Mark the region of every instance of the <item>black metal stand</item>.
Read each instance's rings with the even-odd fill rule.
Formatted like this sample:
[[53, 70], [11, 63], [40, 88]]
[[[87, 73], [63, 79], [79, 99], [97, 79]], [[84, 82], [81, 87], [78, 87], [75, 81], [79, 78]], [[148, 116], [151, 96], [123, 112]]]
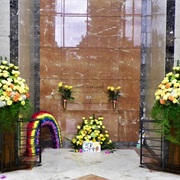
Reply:
[[[42, 151], [41, 146], [41, 129], [40, 127], [40, 132], [37, 138], [39, 142], [39, 144], [34, 148], [39, 148], [39, 154], [32, 157], [29, 157], [26, 153], [27, 143], [26, 145], [27, 139], [27, 123], [29, 122], [24, 122], [20, 120], [18, 120], [15, 126], [15, 128], [13, 132], [0, 132], [0, 172], [10, 171], [15, 170], [23, 169], [27, 169], [31, 168], [35, 166], [41, 166], [42, 157], [41, 156]], [[39, 119], [34, 119], [30, 121], [39, 121]], [[6, 137], [10, 135], [10, 137]], [[31, 138], [33, 137], [28, 137]]]
[[[159, 121], [145, 119], [141, 119], [140, 124], [140, 167], [145, 167], [145, 166], [151, 169], [176, 173], [180, 173], [180, 162], [176, 161], [175, 163], [174, 159], [176, 159], [178, 146], [173, 144], [166, 141], [164, 137], [157, 133], [157, 132], [161, 131], [160, 130], [156, 124]], [[180, 158], [180, 154], [179, 153], [178, 158]]]

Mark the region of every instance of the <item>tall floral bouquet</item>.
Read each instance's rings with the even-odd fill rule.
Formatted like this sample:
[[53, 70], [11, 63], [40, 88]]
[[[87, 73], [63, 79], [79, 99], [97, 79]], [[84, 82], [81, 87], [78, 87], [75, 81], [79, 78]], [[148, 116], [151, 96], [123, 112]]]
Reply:
[[67, 85], [63, 85], [63, 84], [61, 81], [58, 85], [59, 90], [57, 90], [61, 93], [62, 97], [63, 100], [74, 99], [74, 97], [72, 97], [72, 90], [73, 86]]
[[82, 120], [83, 122], [81, 126], [78, 125], [77, 127], [78, 131], [76, 136], [71, 140], [72, 146], [74, 147], [75, 151], [82, 149], [82, 146], [84, 141], [88, 141], [99, 142], [101, 146], [101, 149], [110, 149], [114, 148], [114, 146], [112, 142], [109, 138], [109, 135], [107, 130], [105, 130], [105, 125], [104, 127], [103, 122], [104, 118], [100, 116], [97, 118], [93, 117], [95, 116], [90, 116], [88, 119], [84, 117], [82, 117]]
[[108, 86], [107, 88], [109, 96], [108, 95], [109, 101], [113, 101], [116, 100], [117, 102], [117, 100], [120, 95], [120, 91], [121, 87], [119, 86], [116, 87], [112, 86]]
[[156, 120], [160, 126], [160, 133], [164, 135], [166, 139], [173, 143], [180, 144], [180, 67], [174, 67], [172, 72], [167, 73], [165, 77], [159, 85], [158, 88], [155, 93], [155, 102], [151, 110], [151, 114], [152, 118]]
[[20, 118], [23, 120], [28, 120], [31, 115], [32, 111], [32, 106], [29, 100], [30, 96], [29, 92], [29, 88], [24, 79], [20, 77], [20, 73], [18, 69], [18, 67], [11, 63], [9, 63], [5, 60], [1, 60], [0, 65], [0, 121], [1, 127], [0, 125], [0, 130], [12, 130], [16, 121]]

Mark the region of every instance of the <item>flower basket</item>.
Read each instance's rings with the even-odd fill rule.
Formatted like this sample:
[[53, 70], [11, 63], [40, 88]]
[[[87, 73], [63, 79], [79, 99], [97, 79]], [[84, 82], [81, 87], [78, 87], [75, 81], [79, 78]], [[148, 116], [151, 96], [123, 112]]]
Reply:
[[0, 132], [5, 131], [13, 131], [14, 127], [14, 123], [20, 118], [24, 121], [29, 119], [32, 113], [32, 106], [29, 99], [30, 97], [29, 92], [29, 88], [26, 83], [24, 79], [20, 77], [20, 72], [18, 71], [18, 67], [11, 63], [9, 65], [6, 60], [2, 60], [0, 64], [0, 124], [1, 124], [0, 128]]
[[167, 73], [165, 77], [158, 87], [158, 88], [155, 93], [155, 102], [151, 110], [151, 115], [154, 120], [158, 122], [157, 124], [160, 130], [156, 133], [158, 133], [164, 136], [165, 138], [169, 143], [169, 163], [175, 163], [179, 165], [180, 165], [180, 112], [180, 67], [173, 67], [173, 72]]
[[83, 122], [81, 126], [77, 126], [78, 131], [76, 136], [71, 140], [72, 145], [76, 152], [82, 150], [83, 143], [86, 142], [97, 142], [101, 145], [101, 149], [103, 150], [106, 149], [110, 149], [114, 148], [114, 144], [112, 142], [109, 137], [109, 134], [107, 130], [105, 130], [105, 125], [104, 127], [103, 122], [104, 118], [100, 116], [97, 118], [96, 119], [94, 115], [92, 117], [91, 115], [88, 119], [84, 117], [82, 118]]
[[18, 130], [17, 126], [19, 119], [22, 121], [29, 121], [29, 119], [32, 114], [32, 105], [30, 101], [29, 88], [26, 83], [24, 79], [20, 77], [20, 72], [18, 71], [18, 67], [11, 63], [9, 64], [6, 60], [2, 60], [2, 58], [0, 58], [1, 62], [0, 63], [0, 124], [1, 124], [0, 128], [1, 146], [2, 150], [0, 158], [1, 166], [2, 168], [4, 164], [8, 163], [12, 164], [11, 163], [17, 160], [14, 159], [17, 158], [18, 152], [17, 132]]
[[168, 73], [163, 80], [159, 86], [155, 93], [155, 102], [151, 110], [151, 115], [153, 119], [158, 120], [161, 131], [158, 132], [165, 136], [166, 140], [170, 141], [171, 143], [180, 144], [180, 67], [174, 67], [172, 72]]

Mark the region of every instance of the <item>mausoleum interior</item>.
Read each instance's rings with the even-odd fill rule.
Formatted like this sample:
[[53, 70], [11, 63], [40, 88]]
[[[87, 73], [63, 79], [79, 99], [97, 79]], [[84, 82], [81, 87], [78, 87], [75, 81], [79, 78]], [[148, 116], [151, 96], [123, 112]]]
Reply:
[[[24, 79], [28, 87], [30, 97], [26, 96], [32, 105], [32, 115], [26, 123], [18, 121], [18, 136], [12, 136], [19, 143], [9, 145], [10, 149], [17, 148], [18, 153], [13, 154], [13, 158], [25, 151], [28, 156], [43, 154], [42, 149], [50, 148], [61, 149], [71, 149], [80, 154], [79, 149], [73, 149], [72, 142], [83, 151], [83, 140], [77, 136], [78, 129], [82, 128], [84, 141], [96, 142], [98, 138], [101, 142], [96, 150], [107, 151], [115, 154], [116, 152], [102, 145], [108, 138], [107, 144], [113, 144], [113, 149], [136, 149], [137, 155], [142, 157], [144, 151], [142, 142], [144, 137], [156, 137], [161, 140], [157, 142], [151, 139], [146, 141], [149, 150], [159, 155], [159, 151], [150, 147], [162, 147], [162, 143], [166, 143], [156, 133], [144, 130], [143, 128], [154, 129], [153, 122], [148, 124], [149, 120], [153, 120], [151, 113], [152, 108], [156, 100], [155, 92], [166, 75], [179, 65], [180, 55], [180, 36], [179, 25], [180, 21], [178, 8], [180, 4], [180, 0], [32, 0], [1, 0], [0, 11], [0, 53], [2, 64], [5, 59], [10, 64], [14, 64], [20, 73], [20, 77]], [[0, 153], [1, 171], [3, 171], [3, 165], [11, 160], [11, 150], [4, 150], [9, 137], [6, 137], [8, 133], [0, 128]], [[165, 144], [163, 147], [167, 147], [176, 154], [170, 162], [177, 166], [176, 172], [180, 172], [180, 148]], [[96, 119], [96, 125], [92, 126], [92, 131], [97, 127], [96, 131], [85, 137], [84, 133], [87, 134], [86, 124]], [[3, 107], [3, 84], [0, 88], [0, 112]], [[99, 126], [106, 131], [105, 140], [101, 136]], [[5, 77], [1, 69], [0, 74], [0, 85]], [[16, 86], [15, 79], [18, 75], [9, 76]], [[161, 158], [167, 152], [161, 150]], [[34, 131], [33, 142], [29, 139]], [[40, 134], [40, 142], [35, 136]], [[40, 144], [41, 147], [32, 147]], [[6, 156], [7, 160], [2, 159]]]

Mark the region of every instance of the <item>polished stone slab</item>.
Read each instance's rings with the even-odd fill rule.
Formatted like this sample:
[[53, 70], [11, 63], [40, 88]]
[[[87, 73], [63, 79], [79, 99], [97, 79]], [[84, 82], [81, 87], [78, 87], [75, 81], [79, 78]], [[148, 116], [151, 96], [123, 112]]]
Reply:
[[0, 176], [5, 176], [7, 180], [42, 180], [92, 180], [106, 180], [104, 179], [113, 180], [140, 180], [174, 180], [179, 179], [179, 175], [163, 172], [156, 171], [152, 171], [146, 168], [139, 167], [139, 156], [134, 149], [118, 149], [108, 154], [103, 151], [99, 153], [78, 153], [72, 152], [72, 149], [65, 149], [45, 149], [42, 155], [42, 166], [35, 167], [31, 169], [14, 171], [0, 174]]

